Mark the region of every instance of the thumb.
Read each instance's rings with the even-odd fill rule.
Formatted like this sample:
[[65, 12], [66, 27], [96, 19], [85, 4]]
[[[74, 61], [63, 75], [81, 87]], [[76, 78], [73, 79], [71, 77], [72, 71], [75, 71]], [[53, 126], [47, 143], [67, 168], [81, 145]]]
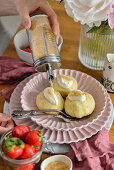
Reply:
[[9, 113], [9, 115], [2, 113], [0, 113], [0, 122], [9, 121], [11, 119], [11, 115]]
[[21, 21], [22, 23], [25, 28], [26, 29], [30, 29], [31, 25], [31, 20], [28, 12], [26, 11], [27, 12], [23, 11], [22, 13], [22, 10], [20, 15]]

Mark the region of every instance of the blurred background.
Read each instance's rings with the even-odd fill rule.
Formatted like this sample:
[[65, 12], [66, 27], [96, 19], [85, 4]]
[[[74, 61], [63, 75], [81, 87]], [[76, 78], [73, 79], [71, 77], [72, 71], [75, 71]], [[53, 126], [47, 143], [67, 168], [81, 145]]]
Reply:
[[7, 47], [10, 41], [16, 32], [20, 25], [21, 24], [19, 16], [2, 16], [4, 17], [0, 17], [0, 55], [2, 55]]

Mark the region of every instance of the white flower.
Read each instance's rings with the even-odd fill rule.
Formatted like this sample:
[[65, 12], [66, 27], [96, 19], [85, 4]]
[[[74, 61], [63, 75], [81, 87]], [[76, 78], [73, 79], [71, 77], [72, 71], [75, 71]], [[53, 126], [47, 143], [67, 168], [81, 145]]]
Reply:
[[113, 0], [64, 0], [65, 6], [65, 7], [67, 14], [73, 18], [75, 19], [73, 20], [77, 22], [80, 21], [82, 25], [83, 24], [87, 24], [92, 27], [94, 25], [98, 26], [102, 23], [100, 22], [103, 21], [107, 19], [108, 17], [109, 12], [110, 14], [111, 5]]

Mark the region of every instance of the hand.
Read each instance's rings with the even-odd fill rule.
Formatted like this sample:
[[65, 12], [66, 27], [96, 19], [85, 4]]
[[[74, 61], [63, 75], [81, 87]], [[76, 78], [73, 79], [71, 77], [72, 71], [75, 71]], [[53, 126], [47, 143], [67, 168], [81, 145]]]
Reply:
[[32, 15], [38, 13], [43, 13], [47, 14], [50, 19], [52, 25], [52, 29], [54, 33], [55, 37], [56, 35], [58, 40], [59, 36], [59, 25], [57, 19], [57, 17], [55, 13], [49, 4], [46, 0], [20, 0], [22, 1], [18, 0], [12, 0], [15, 4], [18, 12], [20, 16], [22, 22], [26, 29], [29, 29], [31, 26], [30, 16], [28, 15]]
[[11, 120], [11, 115], [7, 115], [3, 113], [0, 113], [0, 136], [4, 134], [6, 132], [14, 127], [14, 124], [12, 118]]
[[31, 27], [31, 23], [30, 16], [34, 15], [35, 14], [43, 13], [47, 14], [51, 22], [52, 30], [56, 38], [56, 42], [58, 43], [58, 41], [60, 33], [59, 28], [59, 24], [57, 18], [57, 17], [54, 11], [46, 0], [0, 0], [0, 16], [17, 15], [19, 14], [21, 19], [21, 21], [25, 28], [28, 29]]

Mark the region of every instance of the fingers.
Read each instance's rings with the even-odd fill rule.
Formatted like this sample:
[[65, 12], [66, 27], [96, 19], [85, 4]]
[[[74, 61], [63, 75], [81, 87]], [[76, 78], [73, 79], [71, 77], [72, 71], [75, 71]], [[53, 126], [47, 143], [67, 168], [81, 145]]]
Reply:
[[49, 16], [51, 22], [52, 30], [56, 38], [57, 43], [58, 43], [59, 35], [60, 35], [59, 24], [57, 18], [57, 17], [54, 11], [46, 0], [42, 0], [38, 1], [39, 0], [27, 1], [23, 1], [23, 4], [22, 1], [18, 0], [15, 0], [15, 5], [16, 3], [17, 10], [20, 16], [21, 20], [21, 21], [23, 25], [26, 29], [29, 29], [31, 26], [30, 14], [32, 14], [36, 9], [37, 11], [37, 9], [41, 11]]
[[6, 126], [7, 129], [10, 129], [14, 127], [14, 124], [12, 119], [10, 120], [9, 120]]
[[23, 4], [22, 1], [18, 0], [15, 0], [15, 5], [16, 3], [17, 10], [20, 16], [21, 20], [22, 23], [25, 28], [28, 29], [31, 27], [31, 23], [30, 16], [28, 16], [32, 13], [30, 12], [34, 13], [33, 12], [38, 9], [40, 10], [49, 16], [51, 22], [52, 28], [52, 30], [56, 38], [57, 44], [58, 42], [60, 32], [59, 34], [60, 30], [59, 32], [59, 25], [56, 14], [55, 13], [49, 4], [46, 0], [39, 0], [41, 1], [33, 0], [32, 2], [30, 1], [23, 1]]
[[0, 125], [0, 135], [1, 137], [4, 133], [8, 132], [7, 131], [6, 127], [1, 127]]
[[14, 127], [14, 124], [12, 118], [11, 120], [11, 115], [9, 114], [7, 115], [3, 113], [0, 113], [0, 123], [1, 121], [0, 126], [0, 136], [4, 134], [6, 132]]
[[7, 132], [9, 130], [13, 128], [14, 126], [13, 120], [12, 119], [8, 121], [6, 127], [4, 127], [0, 126], [0, 136]]
[[22, 23], [25, 28], [26, 29], [30, 29], [31, 25], [31, 20], [29, 14], [27, 10], [23, 9], [23, 11], [22, 9], [20, 15], [21, 21]]
[[54, 16], [51, 15], [50, 17], [52, 25], [52, 30], [56, 38], [56, 41], [58, 45], [58, 42], [60, 34], [59, 25], [57, 19], [57, 18], [58, 17]]
[[[15, 1], [13, 0], [16, 6], [18, 12], [20, 16], [20, 18], [22, 23], [25, 28], [25, 29], [29, 29], [31, 26], [31, 22], [29, 14], [28, 5], [25, 4], [28, 2], [24, 1], [16, 0]], [[28, 3], [29, 5], [29, 0]]]
[[0, 126], [5, 127], [7, 125], [7, 121], [3, 121]]
[[57, 30], [58, 31], [55, 30], [56, 28], [55, 27], [57, 26], [55, 26], [52, 28], [53, 32], [56, 31], [57, 33], [58, 34], [55, 33], [57, 45], [59, 40], [60, 34], [59, 24], [58, 23]]
[[5, 122], [10, 120], [11, 119], [11, 115], [9, 114], [7, 115], [3, 113], [0, 113], [0, 122], [4, 122], [5, 120]]
[[59, 25], [56, 14], [55, 13], [48, 3], [48, 2], [44, 4], [41, 4], [40, 8], [43, 12], [47, 14], [50, 19], [52, 28], [52, 30], [56, 38], [56, 42], [58, 43], [58, 41], [60, 34]]

